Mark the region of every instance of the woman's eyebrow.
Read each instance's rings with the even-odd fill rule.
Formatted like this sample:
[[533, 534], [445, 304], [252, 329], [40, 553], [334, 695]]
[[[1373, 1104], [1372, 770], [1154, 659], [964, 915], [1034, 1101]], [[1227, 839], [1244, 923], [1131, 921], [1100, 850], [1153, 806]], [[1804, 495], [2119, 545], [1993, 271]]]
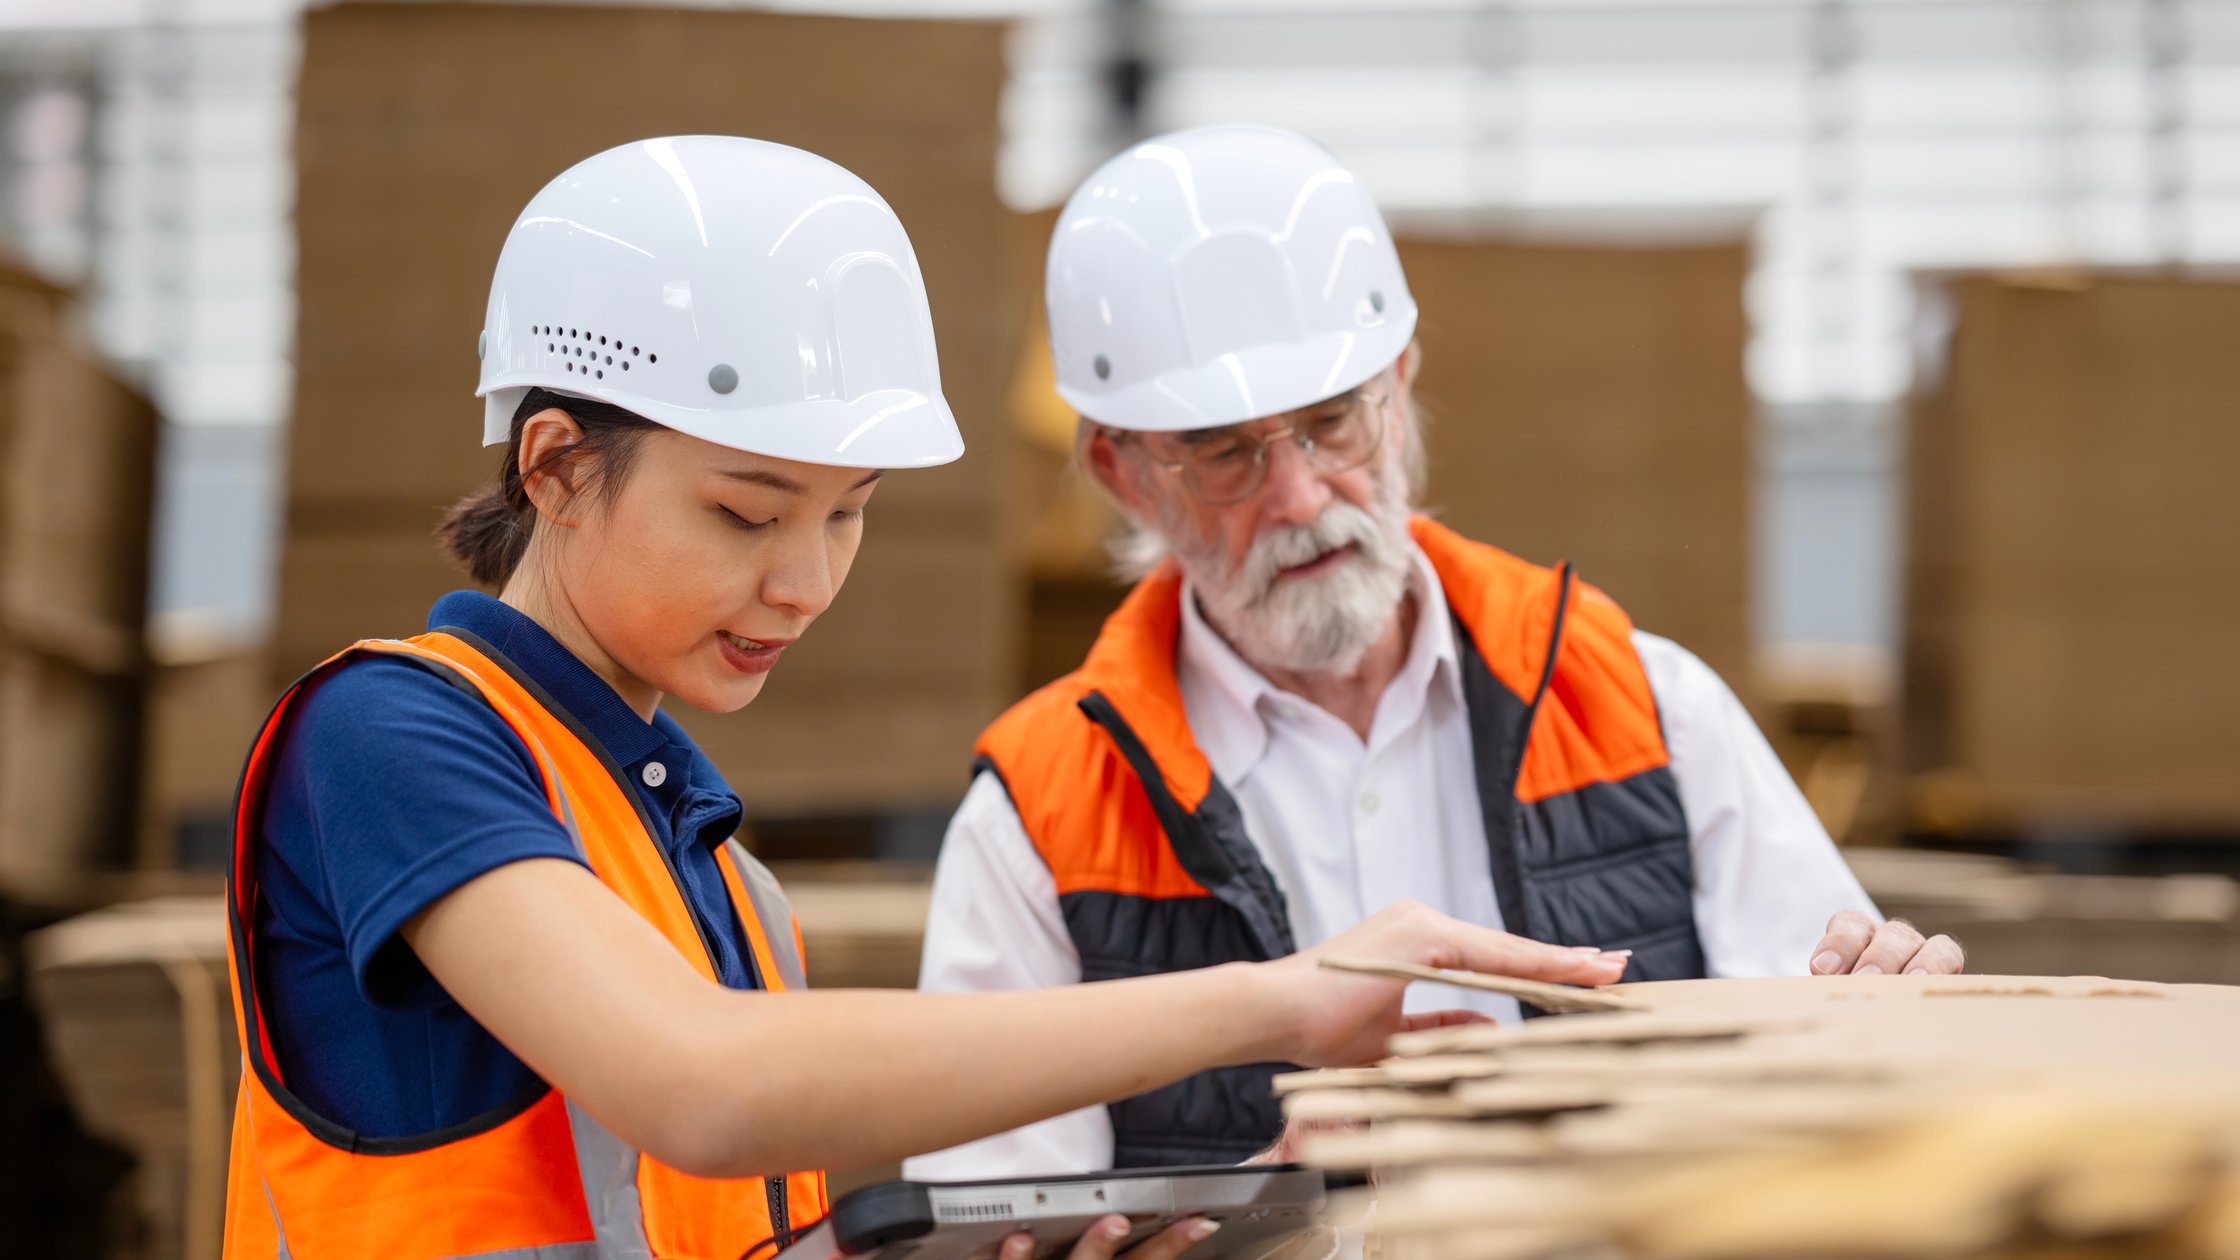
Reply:
[[760, 485], [783, 492], [793, 494], [803, 494], [807, 488], [800, 483], [775, 472], [764, 470], [721, 470], [720, 475], [726, 478], [750, 484]]
[[[763, 486], [790, 494], [804, 494], [807, 488], [799, 482], [773, 471], [756, 469], [741, 470], [719, 470], [719, 475], [731, 480]], [[870, 472], [849, 489], [858, 489], [871, 484], [885, 475], [886, 469], [877, 469]]]

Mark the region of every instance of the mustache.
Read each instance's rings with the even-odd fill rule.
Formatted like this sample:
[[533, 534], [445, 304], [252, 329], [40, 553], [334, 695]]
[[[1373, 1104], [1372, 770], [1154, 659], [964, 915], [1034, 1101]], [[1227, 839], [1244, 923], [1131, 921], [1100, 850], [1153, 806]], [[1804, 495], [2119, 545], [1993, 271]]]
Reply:
[[1237, 578], [1253, 605], [1263, 601], [1273, 590], [1283, 571], [1352, 545], [1365, 555], [1375, 556], [1384, 542], [1375, 516], [1351, 503], [1337, 502], [1328, 506], [1314, 521], [1302, 526], [1282, 527], [1265, 532], [1253, 542], [1238, 570]]

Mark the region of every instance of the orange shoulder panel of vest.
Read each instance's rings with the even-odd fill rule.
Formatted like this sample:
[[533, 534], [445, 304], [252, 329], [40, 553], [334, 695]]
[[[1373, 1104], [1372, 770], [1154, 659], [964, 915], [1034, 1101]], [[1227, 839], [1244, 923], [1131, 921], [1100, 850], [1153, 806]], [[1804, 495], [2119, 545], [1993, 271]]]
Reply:
[[1191, 733], [1174, 669], [1181, 614], [1181, 576], [1169, 565], [1139, 583], [1107, 621], [1081, 668], [1018, 702], [982, 735], [977, 751], [995, 764], [1031, 838], [1054, 874], [1059, 892], [1102, 891], [1159, 897], [1209, 896], [1177, 861], [1142, 784], [1111, 734], [1080, 709], [1080, 702], [1094, 692], [1106, 698], [1158, 767], [1167, 791], [1186, 812], [1201, 805], [1212, 785], [1212, 770]]
[[[1166, 898], [1211, 895], [1180, 866], [1141, 782], [1109, 734], [1078, 708], [1078, 701], [1095, 689], [1077, 673], [1043, 688], [1009, 710], [980, 739], [978, 751], [995, 765], [1028, 836], [1053, 874], [1058, 894], [1097, 891]], [[1202, 802], [1210, 784], [1210, 769], [1205, 769], [1191, 797], [1170, 780], [1168, 787], [1187, 810]], [[1172, 744], [1164, 750], [1145, 740], [1162, 765], [1172, 765]]]
[[1450, 602], [1497, 681], [1526, 703], [1539, 691], [1559, 606], [1563, 606], [1563, 629], [1556, 668], [1549, 677], [1519, 774], [1516, 793], [1520, 800], [1537, 801], [1599, 782], [1616, 781], [1667, 764], [1668, 756], [1647, 678], [1631, 640], [1632, 624], [1622, 609], [1602, 591], [1575, 578], [1565, 607], [1562, 570], [1536, 565], [1420, 517], [1412, 524], [1416, 540], [1431, 560]]
[[1631, 637], [1632, 623], [1619, 606], [1596, 588], [1580, 583], [1574, 586], [1556, 667], [1540, 705], [1515, 792], [1520, 801], [1537, 801], [1601, 782], [1616, 782], [1669, 763], [1654, 697]]

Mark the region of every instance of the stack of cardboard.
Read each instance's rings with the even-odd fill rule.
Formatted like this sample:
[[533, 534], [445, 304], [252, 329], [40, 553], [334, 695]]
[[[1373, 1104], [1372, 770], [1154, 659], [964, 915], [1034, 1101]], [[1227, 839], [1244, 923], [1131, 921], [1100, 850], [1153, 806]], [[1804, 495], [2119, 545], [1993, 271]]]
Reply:
[[591, 153], [644, 136], [692, 132], [754, 135], [820, 152], [866, 178], [894, 207], [911, 233], [933, 302], [947, 392], [971, 451], [959, 465], [889, 477], [872, 502], [863, 551], [839, 601], [792, 651], [751, 709], [728, 718], [678, 713], [758, 813], [861, 812], [950, 802], [962, 790], [973, 735], [1012, 693], [1017, 607], [1002, 506], [1006, 444], [991, 440], [1019, 316], [986, 294], [1004, 265], [1006, 220], [993, 191], [1003, 31], [991, 23], [856, 20], [752, 13], [565, 6], [347, 3], [308, 15], [297, 133], [300, 315], [297, 378], [275, 669], [286, 678], [359, 636], [416, 632], [430, 601], [467, 580], [439, 556], [431, 531], [447, 505], [493, 478], [500, 452], [479, 447], [475, 347], [492, 269], [511, 219], [543, 183]]
[[1429, 418], [1429, 505], [1452, 527], [1538, 563], [1574, 562], [1581, 578], [1604, 589], [1646, 630], [1676, 639], [1743, 690], [1749, 661], [1754, 404], [1745, 378], [1747, 243], [1739, 234], [1731, 239], [1676, 244], [1566, 243], [1539, 239], [1400, 240], [1402, 259], [1421, 312], [1418, 337], [1424, 355], [1417, 395]]
[[[1400, 253], [1421, 312], [1417, 338], [1424, 354], [1415, 396], [1428, 419], [1429, 509], [1463, 533], [1540, 563], [1575, 562], [1582, 578], [1610, 592], [1643, 628], [1680, 640], [1743, 691], [1749, 659], [1753, 405], [1744, 376], [1746, 246], [1739, 237], [1703, 244], [1558, 243], [1523, 237], [1401, 237]], [[1071, 471], [1071, 414], [1051, 418], [1047, 351], [1039, 339], [1025, 343], [1012, 404], [1026, 474], [1039, 487], [1029, 681], [1039, 683], [1076, 664], [1122, 592], [1109, 578], [1102, 529], [1115, 519], [1091, 487]], [[1035, 248], [1022, 251], [1021, 282], [1040, 294], [1040, 257], [1052, 220], [1043, 216], [1024, 221]]]
[[90, 867], [120, 864], [130, 855], [145, 662], [144, 638], [158, 416], [148, 400], [93, 357], [68, 330], [65, 294], [19, 271], [0, 267], [0, 879], [16, 890], [49, 891]]
[[2228, 483], [2240, 460], [2240, 357], [2232, 354], [2230, 331], [2240, 319], [2240, 284], [2154, 275], [2095, 274], [2063, 277], [1943, 276], [1924, 280], [1924, 309], [1953, 328], [1947, 364], [1922, 383], [1910, 423], [1903, 686], [1904, 753], [1917, 829], [1947, 832], [2088, 830], [2240, 833], [2240, 658], [2231, 649], [2240, 606], [2240, 502]]
[[1858, 977], [1670, 982], [1582, 992], [1447, 972], [1447, 982], [1506, 991], [1571, 1013], [1514, 1025], [1480, 1024], [1402, 1034], [1379, 1066], [1278, 1078], [1293, 1122], [1356, 1124], [1354, 1129], [1305, 1135], [1304, 1158], [1323, 1167], [1377, 1170], [1371, 1253], [1403, 1260], [1524, 1260], [1535, 1257], [1805, 1257], [2240, 1256], [2240, 1092], [2229, 1075], [2229, 1042], [2240, 1030], [2240, 990], [2077, 977]]

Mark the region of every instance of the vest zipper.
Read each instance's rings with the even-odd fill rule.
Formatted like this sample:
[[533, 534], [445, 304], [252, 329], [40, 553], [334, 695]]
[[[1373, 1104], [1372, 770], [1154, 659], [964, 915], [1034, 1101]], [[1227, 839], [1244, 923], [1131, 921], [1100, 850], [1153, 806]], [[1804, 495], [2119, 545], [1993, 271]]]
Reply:
[[786, 1181], [782, 1175], [765, 1178], [769, 1204], [769, 1212], [776, 1252], [782, 1252], [791, 1240], [786, 1236], [791, 1232], [788, 1216]]

